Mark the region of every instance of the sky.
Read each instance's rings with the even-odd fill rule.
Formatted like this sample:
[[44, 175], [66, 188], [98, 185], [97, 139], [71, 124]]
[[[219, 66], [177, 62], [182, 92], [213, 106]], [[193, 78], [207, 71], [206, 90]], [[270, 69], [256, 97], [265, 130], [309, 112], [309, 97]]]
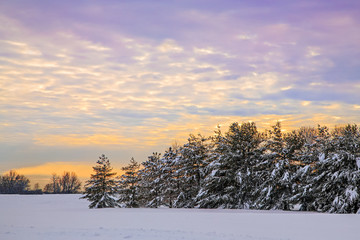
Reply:
[[360, 4], [359, 0], [303, 1], [203, 0], [151, 1], [147, 0], [101, 1], [20, 1], [0, 1], [0, 174], [13, 169], [40, 182], [48, 181], [50, 173], [60, 174], [64, 171], [75, 171], [83, 178], [89, 176], [93, 166], [101, 154], [107, 155], [117, 171], [133, 157], [140, 163], [154, 152], [162, 152], [175, 142], [184, 144], [189, 133], [211, 135], [217, 125], [226, 126], [233, 122], [254, 121], [260, 129], [270, 128], [277, 121], [281, 121], [285, 131], [304, 126], [326, 125], [330, 127], [347, 123], [360, 123]]

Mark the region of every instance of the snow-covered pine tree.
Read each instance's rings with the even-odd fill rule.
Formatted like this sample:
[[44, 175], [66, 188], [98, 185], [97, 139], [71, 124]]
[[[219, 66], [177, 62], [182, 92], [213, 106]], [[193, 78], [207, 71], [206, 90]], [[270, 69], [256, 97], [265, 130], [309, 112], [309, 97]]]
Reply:
[[313, 183], [313, 179], [316, 171], [315, 168], [316, 162], [318, 161], [318, 157], [320, 153], [318, 131], [314, 128], [306, 128], [302, 127], [297, 131], [293, 134], [287, 137], [286, 141], [291, 145], [295, 146], [295, 151], [290, 158], [295, 161], [293, 165], [296, 167], [296, 171], [293, 176], [293, 195], [290, 199], [290, 202], [294, 205], [299, 205], [299, 211], [315, 211], [314, 200], [314, 196], [312, 195]]
[[143, 206], [148, 207], [155, 208], [160, 207], [163, 203], [163, 197], [161, 192], [161, 188], [163, 183], [162, 172], [162, 164], [160, 160], [161, 154], [156, 152], [152, 154], [154, 155], [149, 156], [147, 161], [142, 163], [143, 167], [139, 172], [139, 178], [141, 179], [139, 189], [140, 187], [140, 192], [139, 190], [141, 201]]
[[242, 123], [240, 127], [237, 127], [237, 125], [231, 125], [227, 137], [231, 146], [231, 154], [235, 161], [237, 170], [236, 173], [236, 180], [239, 187], [237, 190], [237, 195], [236, 197], [237, 201], [236, 208], [247, 208], [251, 207], [254, 200], [254, 194], [256, 189], [259, 184], [256, 177], [254, 170], [260, 156], [259, 146], [262, 141], [261, 137], [254, 122], [250, 122], [246, 123]]
[[275, 209], [290, 210], [289, 202], [292, 195], [292, 174], [291, 165], [285, 150], [285, 142], [282, 135], [280, 122], [278, 122], [271, 128], [274, 128], [270, 132], [270, 139], [268, 139], [265, 148], [266, 150], [262, 157], [261, 163], [259, 163], [257, 171], [262, 173], [261, 176], [262, 183], [259, 187], [256, 194], [257, 198], [255, 202], [255, 207], [261, 209]]
[[139, 182], [139, 178], [138, 174], [139, 172], [140, 164], [135, 161], [132, 157], [128, 166], [122, 168], [122, 170], [126, 172], [121, 176], [118, 182], [118, 191], [119, 197], [118, 202], [121, 207], [134, 208], [140, 207], [140, 203], [139, 188], [138, 184]]
[[311, 138], [308, 137], [305, 145], [304, 146], [304, 152], [302, 157], [302, 161], [303, 165], [296, 174], [295, 178], [299, 184], [296, 185], [295, 189], [295, 193], [292, 199], [296, 203], [300, 204], [300, 210], [305, 211], [315, 211], [319, 210], [319, 202], [315, 200], [317, 195], [322, 193], [323, 179], [319, 178], [319, 172], [318, 168], [319, 162], [328, 157], [329, 153], [333, 152], [333, 148], [331, 140], [331, 135], [328, 127], [318, 125], [317, 130], [313, 133]]
[[227, 148], [227, 139], [223, 135], [221, 131], [220, 126], [217, 127], [219, 128], [215, 131], [215, 135], [211, 139], [213, 148], [211, 148], [208, 161], [210, 163], [204, 168], [204, 172], [206, 173], [203, 184], [196, 198], [197, 204], [200, 208], [217, 208], [221, 206], [225, 207], [227, 200], [222, 198], [225, 184], [227, 183], [227, 179], [224, 176], [224, 172], [223, 168], [222, 159], [223, 152], [225, 152]]
[[178, 150], [170, 147], [164, 154], [162, 158], [160, 159], [162, 167], [161, 169], [163, 182], [160, 187], [160, 191], [163, 198], [163, 204], [171, 208], [175, 206], [175, 201], [180, 193], [180, 187], [181, 183], [179, 179], [179, 175], [177, 162], [179, 157]]
[[325, 212], [336, 213], [355, 213], [359, 210], [360, 198], [360, 135], [358, 127], [355, 125], [348, 125], [333, 134], [332, 138], [326, 136], [326, 141], [321, 141], [322, 143], [327, 145], [322, 147], [323, 152], [319, 155], [319, 159], [315, 167], [316, 169], [314, 178], [312, 180], [312, 189], [311, 193], [314, 197], [314, 203], [316, 210]]
[[86, 199], [91, 202], [88, 208], [113, 208], [118, 206], [117, 201], [115, 197], [117, 190], [116, 182], [114, 176], [117, 174], [111, 171], [114, 169], [111, 167], [109, 159], [103, 154], [99, 158], [95, 167], [93, 167], [95, 174], [91, 174], [90, 180], [86, 182], [84, 195], [80, 198]]
[[229, 131], [223, 136], [219, 128], [213, 139], [214, 149], [210, 158], [211, 162], [207, 167], [207, 174], [202, 188], [198, 195], [198, 202], [200, 207], [207, 208], [248, 208], [250, 205], [253, 189], [255, 185], [253, 181], [253, 167], [256, 161], [256, 150], [260, 141], [259, 135], [257, 131], [255, 123], [244, 123], [240, 125], [236, 122], [229, 126]]
[[191, 133], [187, 143], [182, 146], [179, 151], [180, 155], [177, 159], [177, 172], [179, 175], [180, 188], [181, 188], [180, 192], [174, 205], [179, 208], [193, 208], [196, 204], [196, 197], [198, 194], [203, 180], [205, 175], [204, 171], [207, 164], [207, 160], [209, 152], [209, 148], [207, 143], [208, 139], [199, 134], [196, 136]]

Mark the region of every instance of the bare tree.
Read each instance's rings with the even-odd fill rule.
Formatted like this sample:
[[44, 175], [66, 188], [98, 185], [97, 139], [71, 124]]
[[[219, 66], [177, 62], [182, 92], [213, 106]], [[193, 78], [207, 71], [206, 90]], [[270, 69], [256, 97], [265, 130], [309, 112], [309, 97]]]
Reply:
[[10, 172], [1, 177], [0, 178], [0, 193], [12, 193], [10, 194], [17, 193], [22, 193], [28, 190], [29, 186], [30, 180], [23, 175], [20, 175], [15, 172], [16, 171], [10, 170]]
[[35, 183], [34, 186], [34, 190], [40, 190], [40, 186], [39, 183]]
[[51, 177], [51, 182], [45, 185], [44, 190], [45, 192], [50, 193], [60, 193], [61, 188], [60, 187], [60, 178], [61, 177], [57, 176], [54, 172]]
[[63, 176], [60, 178], [60, 182], [61, 192], [64, 193], [76, 193], [80, 190], [81, 184], [81, 183], [77, 176], [74, 172], [64, 172]]
[[62, 176], [61, 177], [53, 173], [51, 178], [51, 182], [47, 184], [44, 188], [44, 191], [50, 193], [76, 193], [80, 190], [81, 186], [81, 183], [79, 179], [76, 174], [77, 173], [71, 172], [64, 172]]

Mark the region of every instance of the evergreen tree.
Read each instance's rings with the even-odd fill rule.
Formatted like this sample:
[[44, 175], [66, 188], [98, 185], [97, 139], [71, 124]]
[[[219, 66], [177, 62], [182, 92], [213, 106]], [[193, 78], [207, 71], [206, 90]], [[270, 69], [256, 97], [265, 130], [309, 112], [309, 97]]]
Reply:
[[141, 204], [146, 207], [150, 207], [155, 208], [160, 207], [163, 203], [163, 197], [161, 193], [161, 187], [163, 182], [162, 173], [162, 165], [160, 160], [161, 154], [156, 152], [152, 154], [154, 155], [149, 156], [147, 161], [142, 163], [143, 167], [139, 172], [139, 176], [141, 180], [140, 185], [140, 195], [142, 203]]
[[177, 160], [178, 175], [181, 189], [179, 194], [175, 203], [176, 207], [185, 208], [193, 208], [196, 204], [196, 198], [198, 194], [205, 176], [205, 168], [207, 164], [207, 160], [209, 153], [209, 148], [207, 144], [208, 139], [200, 135], [196, 136], [191, 133], [187, 143], [182, 146], [179, 151], [180, 155]]
[[293, 193], [290, 202], [294, 205], [299, 204], [299, 211], [315, 211], [314, 201], [314, 197], [312, 193], [313, 185], [313, 178], [316, 171], [315, 166], [319, 155], [321, 151], [319, 143], [321, 142], [318, 135], [319, 131], [313, 128], [301, 128], [287, 141], [292, 141], [296, 149], [293, 154], [293, 164], [296, 168], [296, 171], [293, 176]]
[[111, 171], [114, 169], [111, 167], [109, 159], [103, 154], [99, 158], [95, 167], [93, 167], [95, 174], [92, 174], [90, 180], [87, 181], [85, 187], [85, 195], [80, 198], [84, 198], [91, 202], [88, 208], [113, 208], [118, 206], [115, 196], [117, 192], [117, 188], [116, 183], [114, 176], [117, 174]]
[[139, 191], [138, 187], [139, 179], [138, 173], [139, 173], [140, 164], [135, 161], [132, 157], [128, 166], [121, 168], [125, 172], [121, 177], [118, 183], [119, 185], [119, 198], [118, 202], [121, 206], [131, 208], [136, 208], [140, 206], [139, 197]]
[[254, 122], [250, 122], [246, 123], [242, 123], [239, 128], [236, 124], [230, 126], [229, 131], [227, 135], [231, 148], [230, 147], [232, 157], [236, 163], [236, 181], [239, 187], [237, 188], [236, 202], [235, 208], [247, 208], [251, 207], [254, 200], [255, 189], [259, 186], [254, 169], [257, 163], [260, 156], [259, 146], [262, 141], [261, 137]]
[[180, 193], [181, 185], [181, 181], [179, 172], [178, 165], [179, 156], [178, 151], [171, 147], [164, 153], [162, 158], [160, 159], [162, 167], [161, 166], [162, 178], [163, 180], [160, 189], [161, 194], [163, 197], [163, 204], [171, 208], [175, 206], [175, 202]]
[[360, 192], [359, 188], [360, 184], [360, 136], [358, 127], [355, 125], [348, 125], [338, 131], [330, 138], [327, 133], [325, 142], [323, 139], [322, 143], [327, 145], [322, 147], [322, 153], [320, 154], [315, 166], [316, 170], [312, 179], [311, 178], [312, 188], [311, 193], [314, 198], [314, 203], [316, 210], [325, 212], [338, 213], [355, 213], [359, 210]]
[[262, 173], [261, 179], [262, 183], [257, 190], [256, 196], [255, 207], [261, 209], [275, 209], [290, 210], [289, 202], [292, 195], [292, 165], [289, 160], [288, 155], [289, 151], [286, 151], [285, 142], [282, 135], [280, 122], [277, 122], [272, 128], [274, 129], [270, 133], [270, 138], [266, 141], [265, 151], [262, 157], [261, 162], [257, 167], [261, 167], [257, 170]]
[[257, 159], [255, 151], [258, 147], [260, 140], [255, 123], [244, 123], [241, 125], [234, 123], [229, 127], [229, 130], [224, 137], [219, 128], [213, 139], [214, 147], [210, 158], [210, 162], [206, 169], [207, 175], [205, 179], [204, 184], [198, 196], [199, 207], [208, 208], [242, 208], [250, 206], [251, 199], [254, 185], [252, 173], [253, 173], [253, 167]]

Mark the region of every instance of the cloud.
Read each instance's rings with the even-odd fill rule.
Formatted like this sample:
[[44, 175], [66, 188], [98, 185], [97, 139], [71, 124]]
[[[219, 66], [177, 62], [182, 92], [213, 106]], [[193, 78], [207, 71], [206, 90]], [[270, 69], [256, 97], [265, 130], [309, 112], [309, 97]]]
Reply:
[[42, 54], [39, 50], [33, 47], [28, 46], [26, 43], [21, 42], [7, 41], [3, 41], [9, 45], [14, 47], [13, 50], [13, 51], [23, 55], [28, 55], [41, 56]]
[[236, 39], [243, 40], [254, 40], [258, 37], [256, 35], [244, 34], [240, 34], [236, 36]]
[[162, 44], [157, 47], [157, 48], [160, 52], [167, 53], [173, 52], [176, 53], [183, 52], [183, 48], [181, 46], [177, 45], [175, 41], [171, 39], [166, 39]]
[[86, 48], [91, 49], [97, 51], [110, 51], [111, 49], [107, 47], [105, 47], [99, 44], [93, 44], [90, 42], [86, 42], [87, 44], [86, 43]]
[[72, 134], [70, 135], [50, 135], [46, 136], [42, 135], [41, 137], [35, 137], [34, 140], [36, 144], [55, 146], [60, 145], [78, 146], [99, 145], [99, 146], [104, 145], [118, 145], [126, 143], [129, 144], [131, 139], [121, 137], [116, 135], [102, 134], [98, 134], [83, 136], [76, 134]]
[[195, 54], [200, 55], [219, 55], [226, 58], [234, 58], [235, 56], [228, 53], [217, 50], [216, 51], [213, 47], [201, 48], [194, 47], [193, 51], [194, 51]]
[[190, 2], [157, 3], [108, 1], [104, 4], [78, 2], [69, 6], [69, 0], [57, 3], [40, 5], [25, 3], [26, 7], [19, 7], [19, 3], [3, 2], [0, 6], [0, 36], [0, 133], [2, 143], [28, 142], [37, 146], [49, 147], [62, 146], [75, 146], [79, 148], [98, 145], [102, 147], [116, 148], [125, 146], [135, 152], [144, 147], [161, 149], [175, 138], [185, 140], [190, 132], [202, 131], [210, 133], [209, 127], [234, 121], [253, 120], [263, 126], [279, 119], [286, 119], [287, 129], [303, 124], [356, 122], [359, 116], [358, 108], [360, 36], [358, 29], [360, 20], [348, 4], [330, 3], [337, 8], [327, 7], [322, 3], [299, 3], [282, 1], [272, 6], [266, 6], [248, 1], [228, 1], [206, 5]]

